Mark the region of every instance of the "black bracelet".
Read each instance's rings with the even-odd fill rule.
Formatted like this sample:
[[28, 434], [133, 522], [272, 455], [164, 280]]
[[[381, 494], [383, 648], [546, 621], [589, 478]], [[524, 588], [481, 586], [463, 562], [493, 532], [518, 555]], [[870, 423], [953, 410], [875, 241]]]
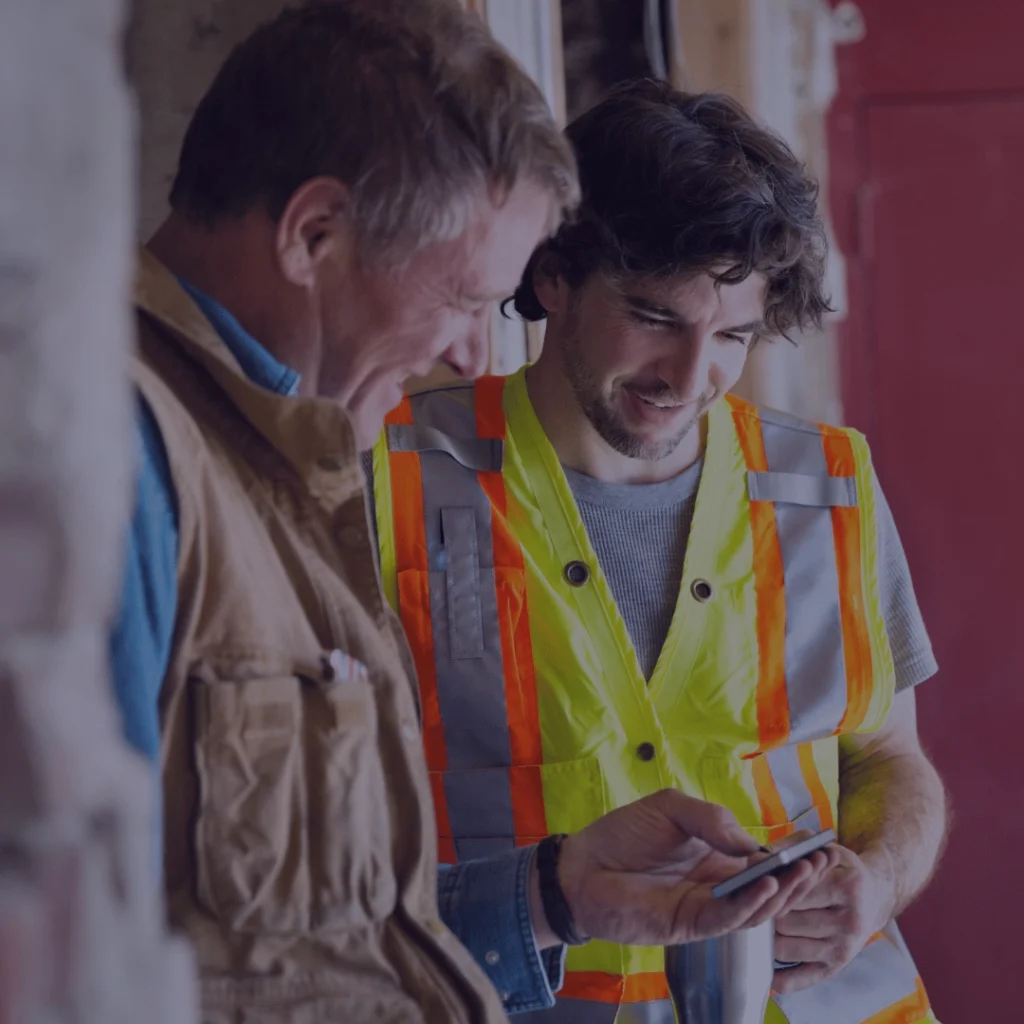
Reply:
[[565, 833], [545, 837], [538, 845], [536, 855], [540, 893], [543, 907], [550, 928], [561, 943], [568, 945], [581, 945], [589, 941], [588, 937], [581, 936], [575, 929], [571, 910], [568, 905], [559, 881], [557, 871], [562, 844], [566, 837]]

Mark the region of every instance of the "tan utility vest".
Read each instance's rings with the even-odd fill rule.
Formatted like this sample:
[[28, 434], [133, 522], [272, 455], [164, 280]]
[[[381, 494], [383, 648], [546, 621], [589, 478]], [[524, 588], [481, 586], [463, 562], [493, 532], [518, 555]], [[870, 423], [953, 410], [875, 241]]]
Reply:
[[437, 918], [435, 825], [423, 756], [411, 663], [396, 620], [381, 596], [367, 526], [363, 479], [348, 420], [329, 401], [279, 396], [251, 384], [217, 334], [166, 269], [144, 252], [135, 300], [139, 316], [138, 387], [154, 413], [166, 446], [179, 506], [178, 604], [173, 649], [161, 696], [166, 889], [170, 918], [194, 943], [201, 975], [203, 1020], [220, 1024], [342, 1024], [497, 1024], [506, 1020], [496, 993], [461, 945]]
[[[534, 412], [523, 373], [412, 396], [392, 412], [374, 451], [374, 488], [383, 584], [411, 640], [422, 695], [425, 746], [434, 789], [442, 861], [480, 857], [557, 832], [573, 832], [613, 809], [668, 785], [727, 806], [761, 842], [836, 824], [839, 794], [838, 734], [875, 730], [885, 721], [894, 693], [894, 671], [879, 594], [874, 482], [867, 445], [858, 433], [761, 410], [730, 396], [709, 412], [706, 452], [676, 610], [653, 676], [646, 681], [560, 464]], [[765, 1024], [911, 1024], [934, 1020], [923, 985], [894, 924], [888, 927], [838, 976], [811, 989], [772, 999]], [[569, 950], [557, 1007], [528, 1018], [555, 1024], [669, 1024], [673, 1019], [661, 949], [593, 942]]]

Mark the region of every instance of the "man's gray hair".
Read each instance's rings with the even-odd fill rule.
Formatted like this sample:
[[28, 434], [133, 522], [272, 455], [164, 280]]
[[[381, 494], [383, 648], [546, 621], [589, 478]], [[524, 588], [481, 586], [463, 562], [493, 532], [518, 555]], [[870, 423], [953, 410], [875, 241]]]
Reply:
[[172, 207], [186, 218], [209, 226], [241, 216], [260, 204], [277, 220], [295, 191], [309, 179], [326, 174], [344, 182], [352, 193], [351, 217], [367, 258], [397, 258], [460, 233], [470, 210], [487, 195], [501, 201], [518, 182], [528, 180], [547, 190], [560, 211], [573, 207], [578, 199], [578, 182], [571, 148], [558, 130], [542, 93], [479, 21], [453, 0], [324, 0], [284, 12], [236, 47], [199, 105], [184, 140], [179, 167], [170, 197]]

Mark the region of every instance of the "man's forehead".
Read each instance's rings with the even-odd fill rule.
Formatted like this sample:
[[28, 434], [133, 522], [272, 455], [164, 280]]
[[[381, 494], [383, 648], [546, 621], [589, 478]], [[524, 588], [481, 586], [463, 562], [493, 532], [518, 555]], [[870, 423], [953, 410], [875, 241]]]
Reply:
[[737, 283], [722, 282], [708, 272], [660, 277], [644, 276], [618, 276], [610, 281], [612, 288], [623, 299], [683, 316], [724, 314], [728, 317], [739, 315], [744, 322], [759, 319], [763, 313], [767, 283], [763, 275], [756, 273]]

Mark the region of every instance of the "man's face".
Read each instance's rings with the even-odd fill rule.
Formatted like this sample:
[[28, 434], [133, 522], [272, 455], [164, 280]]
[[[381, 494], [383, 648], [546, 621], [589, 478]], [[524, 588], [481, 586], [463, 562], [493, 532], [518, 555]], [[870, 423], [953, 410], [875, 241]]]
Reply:
[[325, 336], [320, 392], [341, 401], [352, 418], [360, 448], [370, 446], [381, 429], [385, 414], [403, 399], [403, 384], [410, 376], [424, 376], [442, 363], [468, 379], [486, 372], [488, 360], [488, 327], [494, 304], [514, 293], [528, 258], [550, 228], [554, 210], [550, 194], [533, 184], [518, 185], [500, 207], [485, 199], [463, 233], [454, 240], [425, 248], [397, 271], [358, 270], [336, 289], [324, 289], [321, 319]]
[[639, 279], [616, 282], [602, 274], [595, 274], [577, 290], [569, 291], [562, 281], [557, 287], [563, 298], [563, 312], [552, 319], [562, 370], [580, 406], [597, 433], [614, 451], [634, 459], [659, 460], [670, 455], [713, 403], [736, 384], [763, 319], [766, 280], [758, 273], [737, 284], [718, 284], [707, 274], [684, 279]]

